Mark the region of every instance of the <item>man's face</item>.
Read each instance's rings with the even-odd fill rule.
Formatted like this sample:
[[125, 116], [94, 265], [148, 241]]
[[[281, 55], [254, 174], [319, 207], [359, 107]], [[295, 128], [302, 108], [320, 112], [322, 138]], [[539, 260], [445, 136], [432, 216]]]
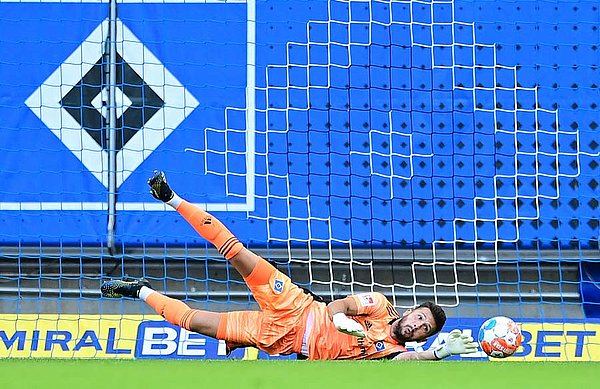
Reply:
[[414, 309], [410, 309], [404, 312], [403, 316], [392, 324], [392, 336], [398, 341], [403, 343], [411, 341], [422, 341], [435, 332], [435, 322], [431, 311], [425, 307]]

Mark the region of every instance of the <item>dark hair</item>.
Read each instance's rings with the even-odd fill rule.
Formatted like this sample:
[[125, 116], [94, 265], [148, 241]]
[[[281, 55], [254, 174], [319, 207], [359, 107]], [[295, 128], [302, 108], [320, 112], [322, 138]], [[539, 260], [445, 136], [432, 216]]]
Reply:
[[435, 322], [435, 331], [431, 335], [438, 333], [444, 325], [446, 321], [446, 315], [443, 309], [438, 305], [432, 302], [425, 302], [414, 309], [423, 308], [428, 308], [431, 312]]

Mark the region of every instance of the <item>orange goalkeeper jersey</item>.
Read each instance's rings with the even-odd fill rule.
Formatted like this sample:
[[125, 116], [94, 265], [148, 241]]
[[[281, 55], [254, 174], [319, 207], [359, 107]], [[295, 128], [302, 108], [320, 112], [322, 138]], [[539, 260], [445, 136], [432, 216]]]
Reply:
[[300, 353], [313, 360], [334, 359], [377, 359], [386, 357], [406, 350], [403, 344], [397, 343], [390, 335], [390, 322], [400, 317], [382, 293], [367, 293], [349, 296], [355, 300], [359, 313], [352, 317], [362, 325], [366, 333], [366, 338], [359, 338], [339, 332], [327, 314], [326, 304], [316, 301], [297, 286], [284, 274], [264, 262], [259, 262], [265, 273], [269, 273], [268, 282], [257, 283], [249, 276], [246, 281], [262, 310], [229, 312], [222, 314], [217, 338], [225, 340], [230, 348], [252, 345], [270, 354], [283, 354]]
[[404, 345], [397, 342], [390, 335], [390, 322], [401, 317], [384, 295], [373, 292], [349, 296], [356, 301], [358, 309], [358, 315], [350, 317], [360, 323], [365, 330], [366, 338], [360, 338], [342, 333], [337, 330], [329, 317], [324, 303], [312, 303], [305, 313], [305, 331], [304, 335], [306, 347], [303, 353], [308, 354], [308, 358], [312, 360], [335, 359], [378, 359], [387, 357], [391, 355], [406, 351]]

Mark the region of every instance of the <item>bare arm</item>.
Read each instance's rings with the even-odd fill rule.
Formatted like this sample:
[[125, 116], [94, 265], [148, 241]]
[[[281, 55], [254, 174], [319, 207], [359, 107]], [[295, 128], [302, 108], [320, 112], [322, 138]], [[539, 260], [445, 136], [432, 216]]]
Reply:
[[354, 336], [361, 337], [366, 337], [364, 329], [358, 322], [346, 316], [347, 315], [358, 315], [358, 307], [354, 299], [348, 297], [343, 299], [332, 301], [327, 307], [328, 316], [332, 321], [337, 330], [343, 333]]
[[440, 358], [437, 358], [434, 353], [434, 350], [431, 349], [423, 351], [411, 351], [402, 353], [393, 358], [395, 360], [440, 360]]
[[328, 315], [331, 320], [334, 314], [339, 313], [343, 313], [347, 315], [358, 315], [358, 307], [354, 299], [347, 297], [346, 298], [335, 300], [328, 304], [327, 309]]

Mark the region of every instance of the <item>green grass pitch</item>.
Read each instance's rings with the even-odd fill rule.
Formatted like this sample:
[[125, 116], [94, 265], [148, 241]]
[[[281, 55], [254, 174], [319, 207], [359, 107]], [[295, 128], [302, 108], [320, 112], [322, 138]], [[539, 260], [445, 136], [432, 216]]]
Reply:
[[573, 362], [569, 363], [551, 362], [464, 362], [456, 361], [434, 362], [354, 361], [209, 361], [111, 360], [62, 360], [6, 359], [0, 361], [0, 388], [6, 389], [19, 388], [96, 388], [123, 389], [216, 388], [276, 388], [280, 389], [297, 388], [406, 388], [475, 388], [479, 389], [502, 388], [565, 388], [590, 389], [598, 385], [600, 364], [592, 362]]

